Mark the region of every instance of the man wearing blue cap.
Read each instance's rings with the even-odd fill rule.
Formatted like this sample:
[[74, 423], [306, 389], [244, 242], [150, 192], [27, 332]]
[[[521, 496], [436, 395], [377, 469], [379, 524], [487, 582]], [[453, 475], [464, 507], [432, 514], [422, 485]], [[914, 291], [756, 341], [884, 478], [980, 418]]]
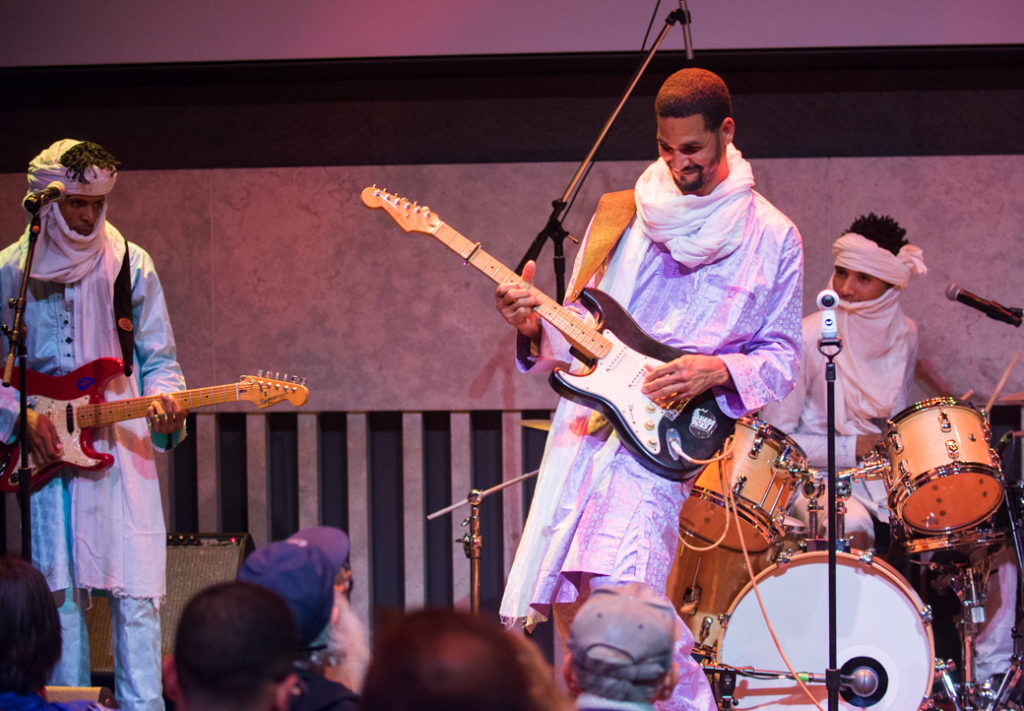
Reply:
[[[365, 644], [360, 633], [353, 639], [338, 639], [339, 617], [353, 617], [343, 590], [335, 590], [347, 583], [347, 564], [350, 545], [347, 535], [338, 528], [322, 526], [302, 530], [285, 540], [271, 543], [257, 550], [249, 556], [238, 571], [237, 578], [269, 588], [284, 598], [294, 615], [299, 629], [304, 655], [298, 670], [303, 693], [293, 698], [290, 711], [356, 711], [360, 697], [348, 686], [329, 677], [331, 669], [343, 664], [346, 656], [358, 661]], [[356, 687], [356, 681], [349, 678], [347, 683]]]

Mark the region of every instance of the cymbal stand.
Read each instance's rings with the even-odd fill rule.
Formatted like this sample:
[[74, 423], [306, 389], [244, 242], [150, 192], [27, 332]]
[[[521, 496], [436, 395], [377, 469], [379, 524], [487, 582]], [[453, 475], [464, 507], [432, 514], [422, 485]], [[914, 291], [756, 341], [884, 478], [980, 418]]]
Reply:
[[970, 566], [964, 568], [954, 575], [950, 582], [950, 587], [961, 603], [962, 613], [959, 627], [962, 649], [962, 663], [963, 669], [961, 689], [961, 697], [964, 701], [963, 709], [975, 709], [972, 701], [975, 690], [973, 645], [978, 626], [985, 622], [985, 582], [988, 576], [988, 566], [983, 563], [981, 567], [977, 568]]
[[462, 544], [466, 556], [470, 561], [470, 609], [473, 614], [479, 613], [480, 599], [480, 563], [483, 545], [480, 529], [480, 506], [485, 498], [501, 490], [535, 476], [539, 472], [535, 470], [484, 490], [471, 489], [464, 502], [456, 502], [427, 516], [427, 520], [432, 520], [450, 512], [464, 505], [469, 505], [471, 509], [469, 516], [461, 522], [463, 527], [469, 526], [469, 531], [454, 541]]

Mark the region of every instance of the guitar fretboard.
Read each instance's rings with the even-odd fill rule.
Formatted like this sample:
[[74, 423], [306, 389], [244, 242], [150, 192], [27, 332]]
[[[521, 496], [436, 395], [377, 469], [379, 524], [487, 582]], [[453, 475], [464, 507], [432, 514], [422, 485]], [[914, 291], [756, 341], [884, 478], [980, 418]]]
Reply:
[[[125, 420], [146, 417], [148, 406], [157, 398], [151, 397], [139, 397], [129, 399], [84, 405], [76, 408], [76, 417], [79, 428], [97, 427]], [[239, 383], [182, 391], [171, 395], [183, 408], [190, 410], [222, 403], [233, 402], [239, 399]]]
[[602, 358], [612, 349], [612, 343], [595, 328], [536, 288], [526, 284], [520, 276], [482, 249], [479, 244], [470, 240], [443, 222], [439, 222], [438, 228], [432, 232], [433, 236], [459, 255], [466, 263], [471, 264], [481, 272], [498, 284], [514, 283], [530, 290], [542, 302], [536, 308], [537, 313], [556, 328], [580, 351], [589, 358]]

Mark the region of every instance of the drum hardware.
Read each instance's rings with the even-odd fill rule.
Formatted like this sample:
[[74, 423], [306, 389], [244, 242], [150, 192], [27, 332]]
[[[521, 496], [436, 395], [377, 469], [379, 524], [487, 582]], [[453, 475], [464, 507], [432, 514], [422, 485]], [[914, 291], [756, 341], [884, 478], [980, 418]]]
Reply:
[[426, 516], [428, 521], [449, 513], [464, 505], [469, 505], [471, 510], [469, 516], [463, 520], [461, 525], [470, 529], [462, 536], [454, 540], [457, 543], [462, 543], [466, 557], [470, 560], [470, 608], [473, 613], [479, 612], [480, 594], [480, 564], [483, 542], [480, 532], [480, 506], [486, 497], [537, 475], [538, 469], [528, 473], [500, 483], [485, 490], [472, 489], [464, 501], [457, 502]]
[[940, 397], [918, 402], [888, 420], [888, 430], [881, 441], [891, 466], [882, 476], [888, 491], [888, 505], [893, 518], [914, 531], [925, 534], [946, 533], [970, 529], [991, 516], [1000, 504], [1004, 485], [999, 455], [988, 443], [991, 429], [984, 412], [950, 397]]
[[959, 700], [959, 695], [955, 684], [950, 673], [956, 670], [956, 664], [951, 660], [936, 660], [935, 671], [942, 685], [948, 699], [953, 706], [954, 711], [964, 711]]
[[[782, 539], [785, 530], [778, 524], [778, 514], [784, 512], [795, 492], [799, 478], [793, 471], [802, 472], [806, 461], [803, 451], [793, 440], [766, 422], [746, 415], [738, 420], [731, 441], [732, 453], [706, 466], [695, 481], [691, 494], [684, 504], [680, 516], [681, 531], [702, 541], [717, 543], [730, 550], [739, 551], [745, 546], [751, 552], [760, 553], [769, 549]], [[739, 514], [738, 526], [732, 527], [727, 501], [731, 497]]]

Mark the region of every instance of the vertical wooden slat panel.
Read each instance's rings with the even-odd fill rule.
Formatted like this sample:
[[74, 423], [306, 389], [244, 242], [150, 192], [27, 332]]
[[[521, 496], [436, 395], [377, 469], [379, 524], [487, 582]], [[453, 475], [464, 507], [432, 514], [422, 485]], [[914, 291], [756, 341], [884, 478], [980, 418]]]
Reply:
[[256, 548], [269, 542], [270, 518], [268, 495], [269, 490], [268, 473], [267, 423], [265, 414], [260, 413], [251, 413], [246, 416], [247, 489], [249, 532]]
[[[452, 460], [451, 487], [453, 501], [465, 500], [472, 487], [471, 464], [471, 420], [469, 412], [453, 412], [451, 416]], [[466, 557], [461, 546], [452, 542], [456, 549], [453, 556], [452, 571], [453, 604], [455, 608], [467, 610], [470, 606], [470, 572], [469, 561]], [[460, 525], [466, 519], [470, 509], [466, 506], [458, 509], [451, 515], [452, 541], [467, 533], [467, 528]]]
[[320, 497], [318, 466], [319, 455], [318, 448], [317, 415], [313, 413], [299, 413], [298, 418], [298, 480], [299, 530], [319, 525]]
[[368, 435], [367, 415], [363, 413], [351, 413], [347, 416], [349, 489], [349, 535], [351, 544], [350, 563], [355, 584], [352, 595], [352, 606], [359, 617], [372, 625], [370, 614], [371, 587], [373, 583], [369, 574], [369, 501], [367, 439]]
[[218, 485], [217, 466], [217, 414], [200, 413], [196, 415], [197, 481], [198, 505], [198, 523], [200, 532], [216, 532], [220, 530], [220, 494]]
[[425, 559], [424, 524], [423, 418], [422, 413], [405, 413], [402, 420], [403, 454], [403, 478], [405, 601], [406, 609], [418, 609], [425, 604], [425, 580], [424, 563]]
[[[504, 573], [506, 579], [522, 533], [523, 483], [518, 483], [505, 487], [501, 493], [503, 501], [503, 545]], [[505, 482], [513, 480], [523, 473], [522, 442], [520, 422], [523, 418], [521, 412], [504, 412], [502, 418], [502, 477]]]

